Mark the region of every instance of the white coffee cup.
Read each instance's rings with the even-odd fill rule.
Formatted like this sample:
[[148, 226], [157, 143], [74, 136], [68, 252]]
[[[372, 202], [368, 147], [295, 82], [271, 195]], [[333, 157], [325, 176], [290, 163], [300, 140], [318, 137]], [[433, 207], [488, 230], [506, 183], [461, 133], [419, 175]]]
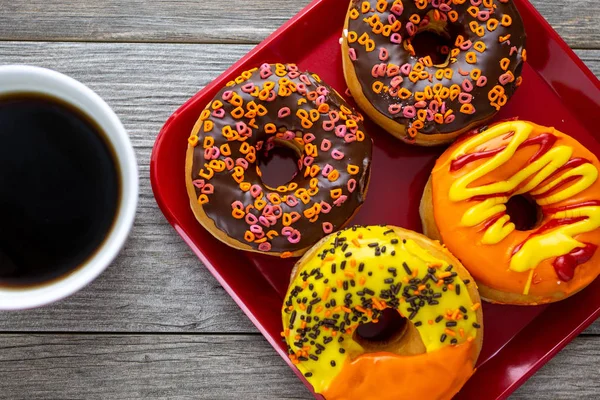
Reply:
[[5, 96], [11, 93], [38, 93], [51, 96], [68, 103], [87, 114], [102, 129], [114, 150], [120, 175], [121, 187], [119, 206], [112, 228], [101, 245], [90, 258], [67, 275], [39, 285], [20, 287], [0, 287], [0, 310], [13, 310], [39, 307], [62, 299], [78, 291], [90, 283], [106, 269], [118, 254], [125, 242], [133, 224], [137, 205], [139, 186], [137, 164], [133, 148], [128, 135], [119, 119], [109, 106], [93, 91], [81, 83], [67, 76], [52, 70], [37, 67], [20, 65], [0, 66], [0, 96]]

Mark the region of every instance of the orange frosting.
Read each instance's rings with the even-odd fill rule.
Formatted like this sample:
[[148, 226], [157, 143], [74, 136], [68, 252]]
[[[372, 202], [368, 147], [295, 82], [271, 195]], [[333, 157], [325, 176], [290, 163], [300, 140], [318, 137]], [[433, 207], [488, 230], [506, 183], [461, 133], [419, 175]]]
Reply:
[[[554, 300], [581, 290], [600, 274], [600, 249], [594, 252], [590, 259], [575, 267], [573, 278], [566, 281], [559, 278], [553, 264], [560, 255], [558, 249], [572, 243], [578, 243], [575, 250], [585, 244], [600, 245], [600, 230], [596, 227], [600, 210], [600, 190], [600, 179], [595, 178], [594, 170], [600, 170], [598, 159], [576, 140], [554, 129], [520, 121], [502, 123], [506, 132], [470, 148], [464, 144], [477, 140], [479, 135], [460, 140], [451, 146], [438, 160], [432, 173], [433, 205], [435, 221], [444, 243], [463, 263], [479, 283], [504, 292], [528, 294], [542, 298], [542, 302]], [[542, 226], [553, 220], [570, 218], [589, 225], [577, 235], [562, 234], [555, 228], [548, 231], [552, 237], [537, 243], [537, 247], [522, 248], [529, 260], [528, 268], [515, 268], [513, 259], [521, 244], [531, 241], [535, 228], [529, 231], [514, 230], [496, 237], [501, 239], [496, 243], [484, 240], [486, 231], [496, 218], [503, 217], [503, 212], [477, 215], [474, 221], [484, 220], [475, 226], [465, 226], [465, 214], [487, 198], [509, 198], [528, 186], [533, 186], [529, 193], [538, 194], [536, 200], [544, 215], [538, 226]], [[545, 134], [557, 137], [552, 147], [541, 152], [546, 153], [562, 146], [566, 154], [565, 160], [584, 159], [588, 173], [573, 172], [574, 168], [562, 165], [556, 156], [549, 157], [551, 168], [557, 168], [553, 175], [534, 185], [537, 172], [530, 174], [514, 190], [507, 193], [486, 194], [483, 198], [471, 197], [475, 190], [486, 190], [499, 182], [508, 182], [531, 165], [542, 145], [538, 144], [519, 147], [507, 161], [494, 168], [488, 167], [493, 157], [484, 157], [465, 164], [459, 168], [451, 168], [452, 162], [461, 156], [495, 150], [503, 146], [508, 146], [518, 135], [511, 136], [511, 131], [530, 128], [529, 139]], [[477, 170], [483, 173], [463, 189], [466, 199], [451, 199], [452, 186], [460, 179]], [[551, 190], [540, 192], [556, 179], [567, 180]], [[582, 182], [588, 178], [587, 188], [580, 190], [574, 186]], [[571, 209], [559, 215], [556, 210], [567, 205]], [[501, 229], [509, 228], [510, 219], [504, 225]], [[561, 200], [558, 195], [569, 196]]]
[[[323, 394], [327, 400], [357, 399], [366, 400], [381, 400], [414, 399], [423, 398], [440, 400], [445, 399], [451, 399], [474, 373], [475, 347], [471, 341], [455, 346], [445, 346], [433, 352], [412, 356], [401, 356], [389, 353], [375, 353], [365, 354], [345, 364], [340, 373], [332, 382], [328, 388]], [[352, 388], [350, 396], [348, 387]]]

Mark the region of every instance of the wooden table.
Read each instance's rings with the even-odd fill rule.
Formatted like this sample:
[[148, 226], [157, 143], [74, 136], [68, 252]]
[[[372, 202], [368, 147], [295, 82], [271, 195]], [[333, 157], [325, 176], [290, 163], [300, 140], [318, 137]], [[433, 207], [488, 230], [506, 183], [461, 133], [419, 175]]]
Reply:
[[[301, 399], [312, 398], [306, 389], [164, 219], [154, 200], [149, 183], [149, 158], [156, 135], [167, 117], [179, 106], [309, 2], [305, 0], [231, 0], [215, 1], [187, 0], [0, 0], [0, 64], [23, 63], [48, 67], [70, 75], [92, 88], [112, 106], [130, 133], [140, 167], [141, 192], [136, 223], [126, 247], [109, 269], [95, 282], [71, 298], [42, 309], [0, 314], [0, 398], [103, 398]], [[600, 321], [579, 336], [513, 395], [514, 399], [600, 398]], [[600, 8], [595, 0], [533, 0], [534, 4], [596, 74], [600, 74]]]

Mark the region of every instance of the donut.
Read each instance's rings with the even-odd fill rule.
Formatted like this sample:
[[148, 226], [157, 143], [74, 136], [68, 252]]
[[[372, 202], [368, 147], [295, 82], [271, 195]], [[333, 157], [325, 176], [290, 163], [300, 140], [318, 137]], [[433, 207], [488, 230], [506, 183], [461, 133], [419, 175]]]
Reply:
[[405, 142], [425, 146], [437, 145], [451, 142], [459, 135], [492, 118], [506, 103], [521, 83], [521, 70], [526, 57], [525, 43], [526, 37], [520, 15], [512, 0], [374, 0], [364, 1], [352, 0], [347, 14], [342, 41], [342, 52], [344, 73], [349, 90], [360, 108], [382, 128]]
[[[477, 131], [472, 135], [460, 139], [444, 152], [435, 164], [421, 202], [420, 211], [424, 231], [427, 236], [442, 241], [452, 253], [456, 255], [477, 281], [482, 298], [498, 303], [519, 304], [541, 304], [561, 300], [581, 290], [594, 280], [600, 272], [600, 252], [596, 251], [600, 241], [600, 182], [597, 177], [600, 165], [596, 156], [573, 138], [555, 129], [523, 121], [508, 121]], [[531, 207], [529, 224], [512, 217], [516, 212], [528, 210], [527, 201]], [[519, 206], [511, 211], [511, 203]], [[527, 202], [514, 203], [519, 198]]]
[[[368, 187], [373, 142], [364, 130], [362, 116], [351, 108], [335, 90], [326, 84], [315, 73], [301, 72], [295, 64], [263, 64], [258, 68], [250, 69], [226, 84], [202, 111], [188, 139], [185, 170], [186, 185], [193, 213], [202, 226], [218, 239], [234, 248], [283, 257], [299, 256], [324, 236], [344, 226], [364, 202]], [[272, 187], [263, 182], [258, 160], [277, 147], [291, 148], [296, 155], [298, 170], [287, 184]]]
[[369, 399], [390, 400], [415, 398], [450, 399], [472, 375], [483, 339], [481, 304], [475, 283], [459, 261], [442, 246], [420, 234], [397, 227], [382, 225], [350, 228], [326, 236], [296, 263], [282, 309], [283, 333], [290, 359], [314, 389], [328, 400], [345, 399]]

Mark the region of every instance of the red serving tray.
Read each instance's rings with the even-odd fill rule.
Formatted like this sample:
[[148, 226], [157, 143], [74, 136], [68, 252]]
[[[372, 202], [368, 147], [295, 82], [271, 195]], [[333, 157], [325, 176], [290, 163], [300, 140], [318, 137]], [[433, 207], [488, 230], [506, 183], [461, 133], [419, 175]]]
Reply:
[[[346, 88], [343, 75], [339, 40], [349, 0], [315, 0], [303, 10], [177, 110], [167, 121], [157, 138], [151, 158], [151, 181], [155, 197], [166, 218], [282, 357], [289, 363], [280, 335], [282, 329], [280, 312], [294, 260], [284, 260], [257, 254], [233, 250], [217, 240], [197, 223], [191, 211], [184, 181], [184, 162], [188, 136], [201, 111], [224, 84], [246, 69], [268, 62], [296, 62], [301, 69], [315, 72], [342, 94]], [[527, 307], [484, 305], [485, 340], [476, 373], [456, 397], [462, 399], [504, 399], [600, 315], [600, 280], [596, 280], [584, 291], [564, 301], [547, 306]], [[518, 117], [544, 125], [553, 126], [572, 135], [596, 154], [600, 154], [600, 135], [596, 133], [600, 112], [600, 82], [527, 0], [515, 0], [524, 21], [528, 37], [528, 62], [523, 70], [523, 84], [496, 119]], [[405, 145], [367, 120], [367, 129], [374, 140], [372, 174], [367, 201], [351, 223], [364, 225], [386, 223], [421, 231], [418, 209], [421, 194], [431, 169], [442, 148], [419, 148]], [[391, 186], [397, 188], [398, 197], [390, 198], [386, 194]]]

